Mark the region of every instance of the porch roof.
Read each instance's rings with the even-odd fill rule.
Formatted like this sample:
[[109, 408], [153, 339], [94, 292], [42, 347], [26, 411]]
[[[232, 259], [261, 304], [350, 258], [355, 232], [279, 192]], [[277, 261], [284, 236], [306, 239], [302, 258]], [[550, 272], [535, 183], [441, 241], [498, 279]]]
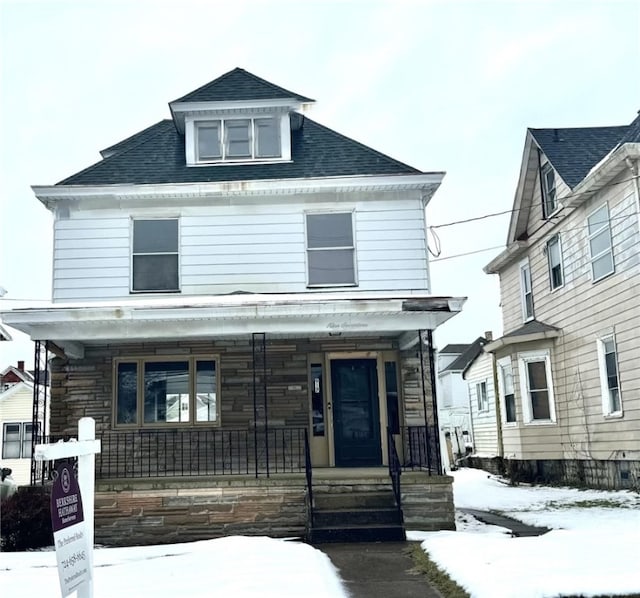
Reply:
[[258, 331], [274, 336], [351, 336], [374, 335], [393, 336], [410, 335], [404, 339], [405, 348], [417, 342], [417, 330], [436, 328], [461, 310], [466, 298], [408, 294], [324, 293], [294, 294], [247, 294], [193, 297], [138, 298], [125, 301], [84, 304], [59, 304], [1, 312], [0, 316], [5, 323], [29, 335], [32, 340], [51, 341], [65, 350], [69, 357], [82, 357], [85, 344], [241, 337]]

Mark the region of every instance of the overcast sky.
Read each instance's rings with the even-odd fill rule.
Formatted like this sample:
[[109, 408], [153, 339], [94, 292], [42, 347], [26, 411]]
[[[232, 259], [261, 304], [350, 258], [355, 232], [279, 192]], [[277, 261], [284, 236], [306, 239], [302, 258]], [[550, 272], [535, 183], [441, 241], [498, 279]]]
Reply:
[[[51, 296], [52, 221], [49, 212], [34, 197], [30, 185], [53, 184], [99, 160], [101, 150], [170, 115], [167, 103], [238, 66], [281, 86], [317, 100], [309, 116], [338, 131], [424, 171], [446, 170], [445, 181], [426, 210], [430, 226], [511, 209], [527, 127], [615, 126], [630, 123], [640, 108], [640, 3], [636, 0], [578, 1], [333, 1], [114, 1], [0, 0], [1, 56], [0, 285], [8, 290], [0, 309], [35, 305]], [[431, 265], [432, 293], [469, 297], [463, 312], [436, 332], [437, 343], [470, 342], [486, 330], [501, 334], [498, 279], [481, 271], [506, 241], [508, 217], [504, 216], [437, 229], [442, 254]], [[32, 364], [32, 349], [17, 332], [15, 343], [0, 343], [0, 370], [21, 358]], [[447, 260], [457, 254], [494, 249]]]

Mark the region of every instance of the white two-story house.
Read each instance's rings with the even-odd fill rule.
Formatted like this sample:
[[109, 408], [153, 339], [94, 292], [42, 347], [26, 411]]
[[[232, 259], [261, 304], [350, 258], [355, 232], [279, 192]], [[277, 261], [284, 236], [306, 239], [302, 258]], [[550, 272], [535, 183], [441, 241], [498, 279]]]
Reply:
[[603, 487], [639, 487], [640, 466], [640, 116], [627, 126], [528, 130], [505, 250], [484, 268], [487, 273], [499, 274], [505, 335], [485, 346], [485, 350], [496, 353], [504, 456], [513, 476], [523, 479], [544, 479]]
[[461, 310], [465, 298], [432, 296], [426, 242], [425, 208], [442, 182], [443, 172], [423, 172], [354, 141], [308, 118], [305, 111], [314, 101], [237, 68], [169, 104], [171, 116], [102, 151], [102, 160], [54, 185], [33, 187], [36, 197], [54, 214], [53, 299], [51, 306], [3, 313], [3, 321], [47, 345], [56, 356], [52, 363], [51, 433], [74, 434], [79, 417], [95, 417], [102, 448], [97, 465], [96, 538], [107, 544], [210, 537], [228, 533], [301, 534], [306, 528], [316, 540], [331, 526], [322, 516], [322, 495], [379, 484], [394, 491], [395, 507], [406, 522], [424, 529], [453, 528], [451, 479], [442, 475], [438, 443], [432, 330]]

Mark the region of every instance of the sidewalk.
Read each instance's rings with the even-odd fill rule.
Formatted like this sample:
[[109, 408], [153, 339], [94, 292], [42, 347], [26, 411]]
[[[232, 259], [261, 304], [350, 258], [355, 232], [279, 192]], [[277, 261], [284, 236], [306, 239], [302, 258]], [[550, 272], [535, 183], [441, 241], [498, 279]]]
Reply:
[[314, 546], [328, 555], [333, 563], [338, 569], [351, 598], [443, 598], [441, 594], [429, 584], [425, 576], [413, 570], [414, 564], [408, 552], [413, 543], [407, 542], [382, 542], [378, 543], [322, 544]]
[[509, 517], [492, 512], [463, 508], [458, 510], [474, 517], [483, 523], [490, 525], [495, 525], [509, 529], [513, 537], [533, 537], [543, 535], [551, 530], [545, 527], [539, 527], [528, 525]]

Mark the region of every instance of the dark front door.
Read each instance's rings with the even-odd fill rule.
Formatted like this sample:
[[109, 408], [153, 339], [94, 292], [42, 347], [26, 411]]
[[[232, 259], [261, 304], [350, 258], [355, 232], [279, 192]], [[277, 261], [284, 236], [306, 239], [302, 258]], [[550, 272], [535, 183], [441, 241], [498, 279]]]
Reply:
[[332, 402], [333, 410], [335, 464], [339, 467], [377, 466], [382, 464], [376, 359], [341, 359], [331, 361]]

